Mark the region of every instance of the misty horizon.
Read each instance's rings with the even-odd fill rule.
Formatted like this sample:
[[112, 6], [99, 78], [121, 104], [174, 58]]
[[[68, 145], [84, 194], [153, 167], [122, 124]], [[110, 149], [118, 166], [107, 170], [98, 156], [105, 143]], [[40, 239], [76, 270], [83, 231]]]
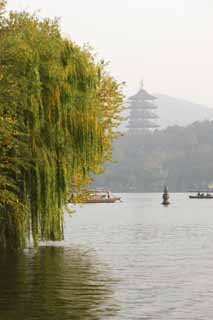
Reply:
[[212, 27], [213, 2], [209, 0], [187, 0], [140, 0], [124, 1], [118, 0], [114, 2], [110, 0], [106, 3], [95, 0], [89, 2], [81, 1], [76, 2], [63, 0], [58, 3], [54, 3], [49, 0], [33, 0], [29, 1], [23, 0], [8, 0], [8, 10], [26, 10], [32, 12], [39, 11], [41, 16], [56, 17], [61, 18], [61, 27], [64, 34], [80, 45], [89, 43], [100, 58], [110, 62], [109, 70], [118, 81], [127, 82], [124, 91], [126, 97], [136, 92], [141, 79], [144, 79], [147, 90], [151, 92], [158, 92], [204, 105], [213, 107], [212, 85], [213, 81], [213, 40], [210, 31]]

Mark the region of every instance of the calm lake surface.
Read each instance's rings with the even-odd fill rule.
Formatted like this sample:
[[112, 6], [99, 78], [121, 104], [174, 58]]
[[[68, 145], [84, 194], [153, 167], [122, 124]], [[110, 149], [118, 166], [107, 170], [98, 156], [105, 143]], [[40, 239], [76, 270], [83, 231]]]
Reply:
[[172, 204], [168, 207], [160, 206], [162, 194], [122, 194], [123, 203], [109, 204], [89, 204], [82, 207], [78, 206], [77, 211], [72, 217], [66, 217], [65, 230], [65, 241], [58, 243], [52, 243], [44, 244], [37, 250], [30, 249], [18, 254], [6, 254], [0, 257], [0, 320], [29, 320], [33, 319], [44, 320], [84, 320], [109, 319], [122, 320], [147, 319], [160, 320], [208, 320], [213, 319], [213, 200], [189, 200], [187, 194], [171, 194], [171, 200]]

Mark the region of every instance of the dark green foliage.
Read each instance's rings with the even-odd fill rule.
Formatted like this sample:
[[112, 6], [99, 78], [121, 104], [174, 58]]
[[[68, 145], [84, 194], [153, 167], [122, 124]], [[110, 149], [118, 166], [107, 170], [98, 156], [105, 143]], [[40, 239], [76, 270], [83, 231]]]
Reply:
[[131, 192], [159, 192], [163, 191], [164, 185], [168, 185], [170, 191], [179, 192], [185, 192], [190, 189], [199, 188], [207, 189], [208, 185], [213, 185], [213, 145], [212, 141], [213, 131], [213, 122], [209, 121], [203, 122], [196, 122], [186, 127], [174, 126], [161, 130], [142, 132], [132, 135], [127, 134], [114, 143], [114, 147], [113, 158], [118, 162], [108, 166], [104, 175], [96, 178], [96, 186], [110, 188], [114, 191]]

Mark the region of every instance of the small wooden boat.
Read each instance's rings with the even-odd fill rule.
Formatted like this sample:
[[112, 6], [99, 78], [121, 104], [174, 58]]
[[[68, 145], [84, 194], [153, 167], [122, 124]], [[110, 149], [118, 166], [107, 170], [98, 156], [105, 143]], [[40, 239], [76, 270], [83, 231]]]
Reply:
[[192, 199], [213, 199], [213, 196], [211, 195], [205, 195], [201, 196], [195, 195], [196, 196], [190, 195], [189, 194], [189, 198]]
[[111, 192], [112, 191], [104, 190], [94, 190], [96, 191], [91, 191], [88, 193], [88, 197], [86, 198], [84, 202], [87, 203], [114, 203], [118, 201], [121, 201], [121, 197], [114, 196]]
[[190, 192], [194, 192], [197, 194], [193, 195], [189, 195], [189, 198], [192, 199], [213, 199], [213, 191], [207, 190], [209, 191], [192, 191]]
[[[81, 198], [80, 202], [83, 203], [110, 203], [121, 202], [121, 197], [116, 196], [111, 193], [111, 191], [105, 190], [92, 190], [90, 191], [84, 191], [82, 195], [81, 193], [80, 200]], [[70, 202], [73, 202], [72, 199], [75, 196], [73, 195], [70, 200]]]
[[120, 203], [121, 201], [121, 199], [122, 198], [118, 197], [112, 196], [114, 197], [101, 199], [97, 198], [88, 199], [84, 202], [87, 203], [114, 203], [119, 201]]

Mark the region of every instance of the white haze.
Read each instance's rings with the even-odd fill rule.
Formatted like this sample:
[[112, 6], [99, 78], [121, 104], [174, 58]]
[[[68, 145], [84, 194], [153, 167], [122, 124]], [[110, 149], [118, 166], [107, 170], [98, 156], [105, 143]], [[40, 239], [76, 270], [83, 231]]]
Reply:
[[61, 24], [64, 34], [68, 35], [76, 42], [80, 44], [89, 43], [98, 53], [100, 57], [111, 62], [110, 68], [113, 75], [120, 81], [126, 81], [126, 94], [132, 94], [137, 90], [140, 79], [144, 78], [146, 88], [152, 92], [164, 93], [174, 96], [187, 99], [213, 108], [213, 0], [109, 0], [105, 1], [99, 0], [62, 0], [58, 1], [48, 0], [8, 0], [8, 9], [19, 10], [25, 9], [31, 12], [40, 9], [40, 16], [61, 17]]

